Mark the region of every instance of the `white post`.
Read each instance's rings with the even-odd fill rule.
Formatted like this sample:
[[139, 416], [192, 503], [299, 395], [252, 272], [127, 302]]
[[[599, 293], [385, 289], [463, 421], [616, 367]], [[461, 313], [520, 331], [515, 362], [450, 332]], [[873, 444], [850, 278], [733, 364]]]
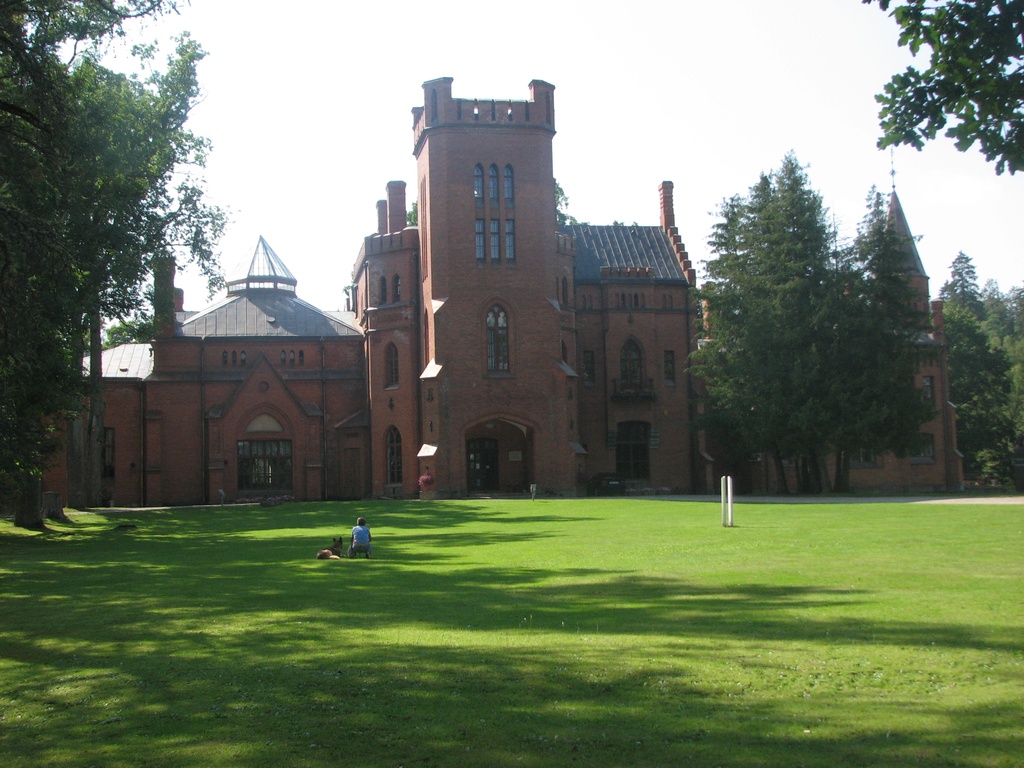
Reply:
[[727, 490], [728, 500], [727, 504], [728, 512], [728, 527], [733, 527], [734, 523], [733, 516], [733, 478], [728, 475]]
[[721, 492], [722, 514], [722, 523], [723, 527], [728, 527], [727, 487], [727, 476], [721, 476]]

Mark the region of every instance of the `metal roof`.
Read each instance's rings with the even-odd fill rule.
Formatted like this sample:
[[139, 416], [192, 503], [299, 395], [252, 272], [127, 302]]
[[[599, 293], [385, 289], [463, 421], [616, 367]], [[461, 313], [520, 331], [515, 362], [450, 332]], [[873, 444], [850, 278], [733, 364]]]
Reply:
[[[150, 344], [144, 343], [128, 343], [102, 351], [102, 374], [104, 378], [137, 379], [143, 379], [150, 375], [153, 369], [153, 356]], [[84, 361], [86, 370], [89, 369], [90, 360], [87, 356]]]
[[228, 281], [228, 296], [198, 312], [181, 312], [177, 314], [179, 325], [176, 335], [188, 337], [317, 337], [362, 336], [352, 313], [325, 312], [298, 298], [294, 292], [298, 281], [261, 235], [252, 257], [238, 266], [235, 278]]
[[251, 258], [243, 261], [233, 271], [233, 276], [226, 281], [229, 294], [254, 289], [286, 290], [294, 292], [297, 280], [261, 235]]
[[564, 231], [574, 236], [576, 242], [575, 277], [577, 282], [599, 282], [602, 267], [621, 268], [651, 268], [653, 280], [669, 280], [687, 282], [684, 270], [679, 262], [668, 234], [659, 226], [620, 225], [600, 226], [585, 224], [563, 227]]
[[231, 295], [207, 308], [184, 319], [179, 328], [178, 335], [189, 337], [322, 337], [361, 336], [361, 331], [341, 313], [327, 313], [284, 291], [251, 290], [241, 294]]

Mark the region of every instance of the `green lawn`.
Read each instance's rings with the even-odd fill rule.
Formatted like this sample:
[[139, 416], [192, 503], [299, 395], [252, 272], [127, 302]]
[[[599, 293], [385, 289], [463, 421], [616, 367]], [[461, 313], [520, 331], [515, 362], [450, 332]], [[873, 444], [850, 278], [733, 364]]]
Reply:
[[[1023, 766], [1024, 752], [1024, 505], [737, 504], [735, 528], [723, 529], [718, 504], [645, 499], [293, 504], [86, 515], [47, 534], [28, 533], [0, 520], [0, 759], [5, 767], [345, 766], [892, 766]], [[315, 561], [314, 552], [350, 529], [358, 515], [367, 516], [374, 534], [374, 560]]]

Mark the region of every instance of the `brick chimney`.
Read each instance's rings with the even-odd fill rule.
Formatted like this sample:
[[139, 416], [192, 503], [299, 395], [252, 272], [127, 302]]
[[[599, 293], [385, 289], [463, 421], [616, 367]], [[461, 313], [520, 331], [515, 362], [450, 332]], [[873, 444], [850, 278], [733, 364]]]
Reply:
[[674, 230], [675, 226], [673, 191], [674, 187], [673, 182], [669, 181], [663, 181], [659, 187], [660, 199], [661, 225], [663, 229], [670, 234], [675, 234]]
[[378, 222], [377, 235], [383, 235], [388, 233], [388, 204], [386, 200], [379, 200], [377, 203], [377, 216]]
[[175, 261], [172, 257], [160, 259], [154, 262], [153, 271], [154, 286], [153, 297], [153, 306], [156, 334], [157, 338], [170, 338], [174, 336], [176, 327], [175, 308], [174, 279], [176, 267]]
[[387, 185], [387, 211], [388, 233], [394, 233], [403, 231], [407, 225], [406, 198], [406, 183], [402, 181], [390, 181]]

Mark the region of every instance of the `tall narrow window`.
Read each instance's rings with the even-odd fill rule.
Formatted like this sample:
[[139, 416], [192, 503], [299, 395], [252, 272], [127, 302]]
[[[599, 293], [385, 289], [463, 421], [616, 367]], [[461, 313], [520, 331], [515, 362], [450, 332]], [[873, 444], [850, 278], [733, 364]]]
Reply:
[[482, 166], [478, 163], [474, 169], [474, 196], [478, 202], [482, 203], [484, 188], [484, 175]]
[[569, 305], [569, 299], [568, 284], [567, 280], [564, 276], [561, 281], [561, 304], [566, 307]]
[[489, 169], [489, 197], [493, 205], [496, 205], [499, 197], [499, 174], [497, 166], [492, 164]]
[[922, 387], [921, 387], [923, 399], [929, 402], [934, 402], [934, 382], [935, 380], [933, 376], [923, 376], [922, 379]]
[[643, 380], [642, 354], [639, 346], [635, 340], [631, 338], [626, 341], [621, 350], [620, 365], [620, 375], [621, 385], [624, 390], [636, 390], [640, 388]]
[[505, 259], [507, 264], [515, 262], [515, 221], [512, 219], [505, 219]]
[[402, 459], [402, 444], [400, 432], [396, 427], [393, 426], [388, 429], [385, 442], [386, 450], [386, 480], [387, 484], [401, 484], [403, 472]]
[[392, 285], [392, 301], [398, 303], [401, 299], [401, 281], [400, 277], [397, 273], [393, 278]]
[[385, 276], [381, 276], [379, 283], [379, 297], [378, 295], [379, 306], [387, 305], [387, 279]]
[[475, 226], [475, 242], [476, 258], [478, 263], [483, 263], [485, 259], [485, 233], [484, 228], [485, 224], [483, 219], [476, 219]]
[[490, 258], [493, 263], [497, 263], [500, 259], [500, 242], [499, 219], [490, 219]]
[[675, 357], [674, 351], [670, 350], [666, 350], [664, 353], [664, 379], [666, 383], [674, 384], [676, 380]]
[[392, 342], [386, 347], [385, 354], [385, 366], [386, 370], [385, 387], [397, 387], [399, 382], [399, 363], [397, 347]]
[[514, 204], [514, 179], [513, 170], [511, 165], [506, 165], [504, 171], [504, 195], [506, 207]]
[[583, 350], [583, 380], [585, 384], [593, 384], [595, 380], [596, 374], [595, 355], [593, 350]]
[[491, 372], [505, 372], [509, 369], [508, 317], [504, 309], [499, 305], [494, 305], [488, 313], [486, 321], [487, 361], [487, 369]]

